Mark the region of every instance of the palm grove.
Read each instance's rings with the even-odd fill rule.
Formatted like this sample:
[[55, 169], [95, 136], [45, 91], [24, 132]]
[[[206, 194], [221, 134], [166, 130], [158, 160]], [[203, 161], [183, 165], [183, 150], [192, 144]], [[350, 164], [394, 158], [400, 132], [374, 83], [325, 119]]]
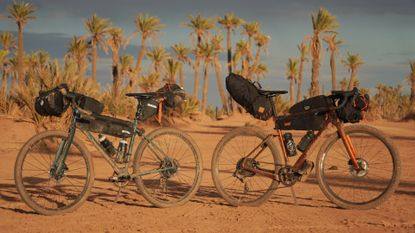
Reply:
[[[31, 3], [15, 2], [7, 7], [8, 14], [0, 16], [4, 20], [13, 20], [17, 26], [17, 39], [9, 32], [0, 32], [0, 67], [2, 74], [0, 105], [0, 112], [4, 114], [15, 114], [17, 107], [27, 109], [36, 124], [42, 121], [33, 108], [33, 101], [39, 90], [49, 89], [62, 82], [66, 82], [76, 91], [97, 97], [106, 103], [108, 112], [114, 115], [130, 115], [128, 105], [132, 103], [120, 96], [129, 91], [155, 91], [163, 82], [177, 83], [183, 87], [185, 78], [193, 78], [193, 92], [179, 110], [182, 116], [194, 111], [200, 110], [204, 114], [210, 111], [207, 104], [210, 72], [214, 74], [223, 111], [229, 114], [238, 110], [237, 105], [228, 96], [223, 85], [222, 69], [226, 68], [228, 72], [238, 73], [250, 80], [258, 80], [266, 75], [270, 69], [261, 60], [262, 52], [266, 52], [270, 37], [262, 32], [259, 22], [247, 22], [231, 13], [221, 17], [212, 18], [199, 15], [192, 15], [181, 25], [188, 28], [193, 42], [188, 48], [184, 43], [178, 43], [171, 46], [172, 55], [165, 48], [157, 43], [157, 38], [164, 27], [159, 18], [139, 12], [134, 18], [135, 32], [128, 37], [124, 35], [123, 29], [114, 25], [107, 19], [94, 15], [85, 20], [84, 25], [86, 33], [81, 36], [73, 36], [66, 46], [67, 51], [62, 64], [42, 50], [26, 54], [24, 50], [24, 30], [26, 25], [35, 19], [36, 8]], [[322, 8], [311, 15], [312, 33], [299, 43], [297, 56], [288, 59], [286, 75], [290, 83], [289, 105], [280, 97], [277, 102], [278, 107], [286, 107], [307, 97], [321, 94], [319, 79], [321, 62], [325, 45], [330, 57], [330, 64], [332, 80], [331, 89], [351, 89], [359, 84], [357, 77], [359, 67], [364, 64], [359, 54], [348, 53], [341, 63], [350, 71], [350, 79], [345, 78], [338, 83], [336, 75], [336, 60], [340, 55], [340, 47], [343, 41], [337, 38], [339, 25], [334, 15]], [[374, 95], [372, 113], [389, 119], [402, 118], [415, 111], [415, 61], [411, 61], [408, 79], [411, 89], [410, 97], [401, 95], [402, 87], [389, 87], [381, 84], [377, 86], [378, 93]], [[102, 50], [112, 58], [111, 72], [112, 76], [112, 85], [101, 93], [97, 81], [98, 50]], [[137, 57], [123, 52], [129, 43], [138, 43]], [[397, 100], [401, 107], [390, 109], [391, 117], [380, 110], [380, 106], [395, 105]], [[311, 80], [303, 76], [305, 63], [311, 61]], [[232, 42], [232, 35], [239, 31], [244, 38], [236, 42]], [[185, 65], [194, 71], [194, 77], [185, 77]], [[227, 54], [227, 64], [220, 64], [220, 54]], [[143, 59], [148, 59], [151, 63], [149, 67], [143, 68]], [[304, 83], [310, 83], [307, 93], [302, 92]], [[85, 75], [90, 66], [90, 76]]]

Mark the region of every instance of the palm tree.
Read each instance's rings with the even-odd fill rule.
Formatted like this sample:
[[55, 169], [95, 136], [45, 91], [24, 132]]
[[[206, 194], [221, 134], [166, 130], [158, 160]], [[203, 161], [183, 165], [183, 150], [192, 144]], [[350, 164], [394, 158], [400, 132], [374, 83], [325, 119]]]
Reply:
[[260, 24], [257, 22], [250, 22], [252, 23], [247, 23], [243, 24], [243, 30], [244, 28], [243, 34], [246, 34], [248, 37], [248, 49], [247, 58], [248, 62], [250, 62], [252, 58], [252, 38], [257, 35], [260, 31]]
[[319, 73], [321, 57], [321, 33], [329, 33], [333, 32], [338, 26], [338, 24], [335, 16], [331, 15], [327, 9], [321, 8], [316, 14], [312, 15], [313, 35], [311, 41], [310, 47], [312, 59], [312, 75], [311, 80], [310, 95], [313, 96], [319, 95], [320, 91], [319, 84]]
[[15, 40], [13, 36], [10, 32], [3, 32], [1, 33], [0, 34], [0, 44], [2, 48], [0, 52], [3, 52], [3, 55], [6, 54], [3, 58], [3, 59], [0, 65], [2, 66], [2, 86], [1, 90], [3, 90], [3, 94], [7, 95], [8, 87], [8, 82], [10, 66], [8, 59], [8, 55], [9, 53], [10, 55], [10, 50], [15, 47]]
[[410, 103], [411, 109], [410, 107], [411, 112], [415, 113], [415, 61], [410, 61], [409, 63], [411, 71], [412, 72], [408, 75], [408, 79], [410, 82], [411, 86]]
[[153, 48], [146, 54], [148, 58], [152, 61], [152, 66], [153, 72], [154, 72], [160, 75], [161, 72], [163, 72], [163, 70], [161, 70], [163, 62], [170, 57], [170, 55], [163, 47], [159, 46]]
[[83, 76], [85, 72], [87, 66], [88, 46], [87, 42], [84, 39], [74, 36], [69, 43], [67, 49], [68, 47], [67, 53], [67, 57], [72, 59], [76, 62], [77, 66], [77, 73], [80, 79], [83, 79]]
[[129, 86], [130, 90], [134, 85], [135, 87], [136, 80], [136, 76], [134, 75], [135, 73], [132, 67], [132, 66], [134, 62], [134, 57], [131, 55], [122, 55], [121, 57], [120, 55], [119, 68], [120, 74], [119, 76], [121, 80], [120, 82], [122, 83], [122, 81], [125, 77], [129, 77]]
[[119, 66], [119, 50], [124, 43], [123, 30], [117, 27], [113, 27], [109, 29], [108, 34], [109, 32], [109, 37], [106, 43], [107, 43], [112, 52], [112, 65], [113, 87], [113, 94], [115, 98], [118, 98], [120, 89], [121, 82]]
[[264, 78], [267, 73], [268, 75], [269, 70], [267, 65], [263, 63], [259, 63], [261, 64], [258, 64], [253, 75], [254, 75], [255, 78], [256, 76], [256, 81], [259, 81], [260, 78]]
[[23, 32], [25, 25], [31, 20], [35, 18], [35, 17], [31, 15], [35, 12], [35, 7], [31, 3], [19, 2], [14, 2], [8, 6], [8, 10], [10, 15], [7, 17], [15, 21], [18, 27], [18, 38], [17, 61], [18, 64], [17, 67], [18, 80], [22, 82], [24, 79], [24, 51]]
[[294, 86], [294, 82], [296, 82], [298, 71], [298, 60], [290, 58], [289, 58], [288, 62], [286, 65], [287, 73], [286, 71], [287, 79], [290, 80], [290, 103], [291, 107], [293, 105], [295, 100], [294, 97], [294, 91], [295, 93]]
[[297, 90], [297, 95], [296, 102], [298, 102], [302, 100], [302, 86], [303, 68], [304, 62], [307, 62], [308, 60], [307, 56], [308, 56], [309, 51], [309, 47], [307, 45], [305, 41], [302, 41], [297, 47], [300, 53], [299, 63], [300, 61], [299, 68], [298, 78], [297, 85], [298, 83]]
[[198, 99], [199, 79], [199, 69], [201, 57], [200, 58], [199, 48], [201, 45], [202, 41], [206, 35], [208, 31], [209, 30], [213, 29], [215, 25], [215, 22], [210, 18], [204, 18], [200, 15], [194, 16], [190, 15], [189, 17], [189, 21], [188, 23], [184, 23], [184, 26], [191, 28], [193, 30], [192, 34], [196, 35], [197, 39], [197, 43], [195, 47], [195, 57], [196, 57], [194, 65], [195, 74], [194, 83], [193, 96]]
[[107, 19], [101, 18], [94, 14], [94, 15], [89, 18], [85, 21], [85, 26], [87, 30], [90, 34], [89, 36], [90, 38], [90, 42], [92, 50], [92, 79], [96, 84], [97, 62], [98, 57], [97, 50], [97, 46], [101, 47], [104, 51], [107, 51], [106, 38], [106, 36], [109, 31], [111, 27], [111, 22]]
[[222, 69], [219, 58], [219, 54], [223, 51], [222, 42], [224, 37], [220, 34], [213, 36], [211, 40], [211, 46], [212, 44], [214, 50], [213, 57], [213, 64], [215, 69], [215, 73], [218, 89], [219, 94], [222, 102], [222, 107], [226, 113], [227, 112], [228, 112], [226, 95], [223, 87], [222, 74]]
[[352, 90], [356, 82], [356, 77], [357, 69], [360, 65], [364, 64], [364, 62], [361, 58], [359, 54], [352, 54], [348, 53], [346, 60], [342, 60], [342, 63], [346, 66], [351, 74], [351, 75], [348, 86], [348, 90]]
[[7, 71], [8, 61], [8, 56], [9, 52], [6, 50], [0, 50], [0, 67], [2, 70], [2, 85], [0, 91], [1, 94], [0, 98], [7, 96], [7, 89], [8, 75]]
[[236, 70], [237, 62], [239, 60], [241, 60], [241, 69], [240, 74], [245, 77], [247, 77], [248, 70], [248, 66], [246, 58], [248, 53], [248, 43], [244, 40], [240, 40], [236, 45], [235, 53], [233, 59], [234, 70]]
[[204, 62], [204, 74], [203, 93], [201, 109], [201, 112], [204, 114], [206, 110], [207, 105], [208, 91], [208, 86], [209, 70], [209, 66], [211, 66], [213, 61], [213, 57], [214, 57], [216, 52], [214, 47], [213, 44], [209, 43], [202, 43], [200, 47], [199, 46], [200, 56], [203, 58]]
[[150, 92], [155, 90], [159, 85], [159, 74], [157, 73], [151, 73], [148, 75], [142, 75], [138, 82], [138, 86], [145, 92]]
[[231, 32], [238, 28], [240, 25], [244, 23], [244, 21], [240, 18], [236, 17], [233, 13], [228, 13], [222, 18], [218, 17], [218, 23], [220, 24], [226, 29], [227, 33], [227, 59], [228, 63], [227, 64], [228, 68], [228, 72], [231, 73], [232, 71], [232, 65], [231, 36]]
[[264, 50], [264, 52], [267, 52], [267, 45], [269, 42], [270, 38], [271, 37], [261, 33], [257, 33], [254, 38], [256, 42], [257, 48], [257, 52], [255, 57], [254, 62], [249, 68], [249, 72], [247, 78], [250, 79], [251, 79], [253, 74], [254, 74], [257, 67], [259, 63], [261, 51], [262, 47]]
[[339, 83], [342, 91], [345, 91], [347, 89], [348, 83], [347, 79], [345, 78], [343, 78]]
[[328, 44], [328, 46], [327, 50], [330, 51], [330, 65], [332, 77], [332, 90], [336, 90], [336, 81], [337, 83], [336, 76], [336, 69], [335, 56], [338, 52], [338, 48], [343, 42], [342, 40], [338, 40], [336, 37], [337, 35], [336, 33], [332, 33], [327, 35], [322, 39]]
[[141, 71], [141, 65], [143, 60], [146, 53], [146, 42], [148, 38], [152, 36], [156, 36], [160, 30], [164, 28], [165, 25], [161, 24], [159, 18], [154, 16], [150, 16], [146, 14], [140, 13], [136, 16], [135, 20], [136, 32], [140, 33], [141, 35], [141, 40], [140, 49], [138, 55], [137, 62], [135, 68], [135, 72], [137, 76], [139, 76]]
[[184, 46], [184, 45], [180, 43], [172, 45], [172, 48], [175, 54], [176, 58], [180, 63], [179, 72], [180, 86], [183, 87], [184, 87], [184, 72], [183, 67], [185, 63], [190, 64], [191, 62], [190, 58], [188, 57], [189, 49]]
[[179, 70], [180, 66], [181, 65], [179, 61], [178, 61], [173, 60], [175, 59], [169, 58], [165, 64], [165, 65], [167, 72], [167, 76], [166, 81], [169, 83], [176, 83], [176, 77]]

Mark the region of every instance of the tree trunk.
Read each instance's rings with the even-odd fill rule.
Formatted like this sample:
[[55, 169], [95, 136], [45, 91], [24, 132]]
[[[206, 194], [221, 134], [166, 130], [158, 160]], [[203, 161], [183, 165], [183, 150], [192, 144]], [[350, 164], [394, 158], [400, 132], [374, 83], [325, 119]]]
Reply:
[[297, 87], [297, 97], [296, 102], [300, 102], [302, 99], [302, 82], [303, 70], [304, 58], [301, 58], [300, 60], [299, 71]]
[[247, 62], [248, 63], [245, 57], [246, 56], [241, 56], [241, 60], [242, 64], [241, 69], [241, 75], [245, 78], [247, 78], [250, 79], [247, 77], [248, 73], [248, 66]]
[[180, 85], [183, 89], [184, 87], [184, 72], [183, 67], [184, 63], [182, 62], [180, 63], [179, 72]]
[[208, 81], [209, 73], [208, 75], [209, 69], [208, 70], [209, 63], [207, 62], [205, 63], [204, 72], [204, 79], [203, 90], [202, 103], [201, 110], [202, 114], [205, 114], [206, 110], [208, 94]]
[[258, 46], [257, 52], [255, 57], [253, 65], [249, 67], [249, 69], [248, 73], [247, 78], [251, 80], [252, 78], [252, 76], [256, 70], [257, 67], [259, 63], [260, 58], [260, 54], [261, 48], [262, 47]]
[[310, 95], [312, 96], [316, 96], [320, 94], [319, 80], [319, 76], [320, 60], [321, 48], [319, 36], [318, 34], [314, 34], [312, 41], [312, 46], [315, 48], [311, 48], [312, 52], [312, 75], [311, 80]]
[[290, 77], [290, 106], [292, 106], [293, 105], [295, 100], [294, 99], [294, 91], [295, 93], [294, 85], [295, 87], [294, 83], [295, 77]]
[[119, 96], [120, 79], [119, 70], [119, 55], [118, 49], [113, 49], [112, 54], [112, 67], [113, 85], [113, 95], [116, 100]]
[[336, 83], [337, 85], [336, 76], [336, 69], [335, 56], [334, 51], [332, 51], [330, 57], [330, 63], [332, 79], [332, 90], [336, 90]]
[[410, 100], [410, 104], [411, 108], [410, 108], [412, 113], [415, 113], [415, 75], [411, 77], [411, 89]]
[[248, 47], [247, 45], [248, 49], [247, 58], [246, 57], [247, 61], [249, 67], [250, 63], [250, 62], [252, 58], [252, 37], [250, 36], [248, 36]]
[[17, 65], [18, 81], [19, 83], [23, 83], [24, 79], [24, 54], [23, 31], [23, 24], [20, 22], [18, 22], [18, 42], [17, 61]]
[[202, 36], [198, 35], [198, 41], [197, 46], [195, 51], [196, 55], [196, 59], [194, 67], [195, 73], [194, 82], [193, 95], [198, 101], [199, 99], [198, 95], [199, 85], [199, 77], [200, 59], [199, 50], [199, 46], [201, 42], [201, 37]]
[[356, 79], [356, 70], [357, 69], [353, 68], [351, 70], [351, 75], [350, 80], [348, 86], [348, 90], [352, 90], [354, 88], [354, 84]]
[[219, 58], [216, 56], [214, 59], [214, 61], [215, 71], [218, 88], [218, 90], [222, 103], [223, 108], [225, 112], [228, 112], [227, 108], [227, 104], [225, 92], [223, 86], [221, 75], [221, 68]]
[[3, 67], [2, 82], [2, 90], [4, 97], [7, 97], [8, 91], [8, 72], [6, 66], [4, 69]]
[[97, 67], [97, 47], [96, 42], [93, 38], [92, 41], [92, 79], [95, 84], [97, 81], [96, 77]]
[[232, 58], [231, 41], [231, 29], [229, 28], [227, 28], [227, 62], [228, 72], [229, 74], [232, 73]]
[[136, 73], [137, 77], [140, 75], [141, 69], [141, 65], [144, 58], [146, 48], [145, 46], [146, 38], [142, 36], [141, 39], [141, 43], [140, 50], [138, 54], [137, 62], [134, 71], [135, 69], [135, 75]]

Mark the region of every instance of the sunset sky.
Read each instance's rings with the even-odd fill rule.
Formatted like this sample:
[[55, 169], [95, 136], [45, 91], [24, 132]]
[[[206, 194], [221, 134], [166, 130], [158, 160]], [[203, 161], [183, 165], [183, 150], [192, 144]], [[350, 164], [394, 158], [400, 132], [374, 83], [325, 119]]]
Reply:
[[[407, 85], [405, 78], [409, 73], [409, 60], [415, 60], [415, 0], [374, 0], [370, 1], [354, 0], [343, 1], [339, 0], [330, 0], [322, 1], [312, 0], [290, 1], [266, 0], [163, 0], [73, 0], [69, 1], [53, 0], [30, 0], [36, 7], [35, 20], [29, 22], [25, 30], [25, 51], [46, 50], [55, 58], [62, 59], [70, 38], [75, 35], [85, 35], [84, 20], [95, 13], [101, 17], [108, 18], [117, 26], [122, 27], [128, 37], [134, 30], [134, 18], [137, 13], [142, 12], [159, 17], [166, 26], [159, 38], [159, 42], [166, 48], [177, 42], [182, 42], [190, 46], [189, 34], [191, 29], [183, 27], [181, 23], [187, 21], [189, 15], [218, 16], [231, 12], [248, 21], [259, 21], [263, 32], [271, 36], [268, 52], [261, 60], [268, 65], [270, 72], [262, 82], [265, 89], [288, 89], [289, 82], [286, 78], [285, 64], [289, 57], [298, 57], [297, 45], [308, 34], [312, 33], [311, 13], [317, 11], [320, 7], [324, 7], [337, 17], [340, 24], [338, 37], [344, 41], [337, 59], [339, 80], [350, 75], [339, 60], [346, 58], [347, 52], [360, 54], [365, 62], [357, 74], [362, 86], [373, 89], [380, 82], [391, 85]], [[111, 80], [110, 66], [111, 56], [100, 53], [98, 79], [105, 87]], [[320, 79], [326, 90], [331, 86], [328, 53], [324, 52]], [[212, 75], [210, 81], [209, 104], [219, 105], [216, 84]], [[0, 31], [16, 31], [16, 24], [8, 19], [0, 21]], [[136, 56], [138, 51], [138, 38], [135, 38], [124, 52]], [[311, 71], [310, 62], [306, 64], [304, 76], [304, 91], [309, 86]], [[193, 72], [188, 68], [185, 90], [192, 91]], [[7, 14], [6, 8], [12, 1], [0, 0], [0, 14]], [[239, 30], [233, 37], [234, 43], [241, 38]], [[225, 66], [223, 66], [223, 76], [226, 76]], [[218, 27], [217, 32], [223, 31]], [[150, 68], [145, 65], [144, 70]], [[404, 92], [409, 93], [406, 87]]]

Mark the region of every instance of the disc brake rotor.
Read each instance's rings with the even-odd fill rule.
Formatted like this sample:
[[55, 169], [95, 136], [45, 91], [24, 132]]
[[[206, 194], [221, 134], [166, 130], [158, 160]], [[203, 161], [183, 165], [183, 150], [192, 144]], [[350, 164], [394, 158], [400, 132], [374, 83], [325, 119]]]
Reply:
[[361, 158], [357, 158], [357, 163], [359, 167], [359, 169], [357, 170], [354, 168], [353, 163], [350, 159], [348, 163], [349, 169], [349, 171], [351, 175], [358, 177], [365, 177], [368, 173], [369, 168], [368, 163], [367, 161]]

